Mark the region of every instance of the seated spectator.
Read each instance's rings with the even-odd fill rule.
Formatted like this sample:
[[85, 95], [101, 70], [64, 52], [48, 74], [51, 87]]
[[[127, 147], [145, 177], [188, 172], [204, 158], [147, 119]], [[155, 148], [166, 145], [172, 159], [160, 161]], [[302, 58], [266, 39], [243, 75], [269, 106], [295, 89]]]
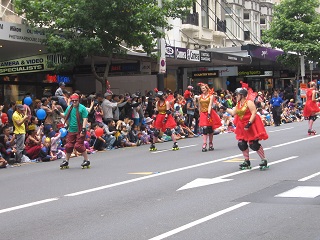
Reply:
[[[27, 134], [28, 134], [27, 138], [25, 142], [25, 150], [26, 154], [29, 158], [33, 160], [39, 158], [39, 155], [42, 147], [41, 140], [42, 135], [38, 135], [36, 131], [35, 125], [29, 125], [28, 128]], [[42, 127], [43, 129], [43, 124]]]
[[66, 155], [59, 147], [61, 144], [61, 133], [58, 131], [53, 138], [52, 136], [51, 139], [51, 155], [57, 159], [61, 159], [66, 157]]
[[0, 168], [6, 168], [8, 164], [8, 162], [3, 158], [1, 154], [0, 155]]
[[54, 156], [52, 152], [51, 151], [51, 139], [47, 137], [45, 140], [44, 144], [42, 145], [41, 150], [39, 154], [39, 161], [44, 162], [52, 161], [57, 159], [57, 156]]
[[15, 137], [14, 133], [12, 136], [10, 133], [10, 127], [8, 126], [4, 126], [2, 129], [2, 133], [0, 136], [0, 142], [4, 147], [3, 151], [1, 151], [3, 157], [8, 161], [11, 159], [9, 158], [14, 158], [14, 153], [16, 152], [15, 143]]
[[115, 126], [115, 121], [111, 119], [108, 119], [105, 121], [106, 123], [103, 128], [105, 133], [102, 138], [105, 140], [105, 146], [107, 150], [115, 149], [114, 148], [114, 144], [116, 140], [115, 134], [117, 133]]
[[93, 141], [92, 144], [93, 149], [97, 151], [101, 151], [105, 149], [107, 144], [106, 145], [106, 141], [104, 137], [105, 134], [105, 130], [103, 135], [98, 137], [95, 134], [95, 130], [99, 128], [100, 126], [96, 123], [94, 123], [93, 122], [92, 127], [94, 131], [92, 132], [91, 133], [91, 141]]
[[137, 143], [131, 142], [130, 141], [128, 137], [129, 133], [126, 127], [127, 126], [122, 126], [121, 133], [119, 137], [119, 138], [121, 142], [122, 143], [120, 143], [122, 147], [130, 147], [137, 146]]
[[133, 125], [131, 130], [129, 132], [128, 137], [129, 141], [137, 144], [137, 146], [140, 146], [141, 144], [141, 142], [139, 138], [140, 130], [139, 132], [138, 127], [137, 125]]
[[[151, 141], [151, 138], [149, 134], [147, 132], [146, 126], [142, 125], [140, 128], [140, 132], [141, 132], [140, 136], [141, 144], [151, 144], [150, 139]], [[150, 117], [151, 121], [153, 120]]]

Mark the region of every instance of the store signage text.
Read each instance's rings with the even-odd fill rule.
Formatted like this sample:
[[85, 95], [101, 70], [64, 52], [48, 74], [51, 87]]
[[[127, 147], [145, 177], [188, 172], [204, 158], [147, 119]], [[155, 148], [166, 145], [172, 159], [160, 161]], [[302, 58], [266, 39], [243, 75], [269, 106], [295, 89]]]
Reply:
[[210, 52], [206, 52], [200, 51], [200, 61], [203, 62], [211, 62], [211, 54]]
[[215, 70], [214, 71], [200, 72], [192, 72], [192, 78], [207, 78], [218, 77], [219, 75], [219, 71]]
[[17, 24], [8, 22], [0, 21], [0, 39], [5, 40], [23, 42], [36, 43], [40, 44], [42, 42], [46, 39], [45, 33], [43, 30], [39, 29], [32, 29], [29, 27], [25, 25], [21, 24]]
[[6, 73], [4, 74], [27, 72], [39, 71], [44, 70], [44, 65], [42, 64], [38, 64], [36, 65], [20, 66], [14, 67], [0, 68], [0, 74]]
[[53, 75], [47, 74], [46, 77], [46, 81], [50, 83], [58, 83], [63, 82], [67, 84], [71, 82], [70, 77], [58, 75]]
[[57, 57], [52, 57], [55, 55], [49, 54], [44, 54], [42, 55], [38, 55], [30, 57], [22, 58], [6, 61], [0, 62], [0, 74], [4, 74], [29, 72], [48, 71], [53, 70], [53, 68], [48, 67], [48, 62], [56, 62], [51, 60], [54, 58], [55, 60], [55, 58], [60, 59]]
[[195, 50], [187, 49], [187, 60], [192, 61], [200, 61], [200, 54], [199, 50]]
[[248, 71], [240, 71], [238, 72], [238, 76], [243, 76], [258, 75], [262, 75], [262, 71], [260, 70], [250, 70]]

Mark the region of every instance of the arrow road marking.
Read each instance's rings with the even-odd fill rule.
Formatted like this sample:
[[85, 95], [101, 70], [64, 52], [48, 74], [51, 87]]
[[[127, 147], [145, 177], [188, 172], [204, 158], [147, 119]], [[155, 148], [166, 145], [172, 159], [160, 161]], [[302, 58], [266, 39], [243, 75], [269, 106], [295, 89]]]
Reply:
[[[259, 166], [257, 166], [250, 169], [244, 170], [243, 170], [224, 175], [214, 178], [210, 179], [206, 178], [200, 178], [196, 179], [180, 188], [177, 191], [189, 189], [199, 187], [225, 182], [233, 180], [234, 179], [223, 179], [225, 178], [248, 172], [257, 169], [261, 167]], [[269, 166], [272, 165], [283, 162], [293, 159], [297, 158], [299, 156], [290, 156], [292, 157], [285, 158], [280, 160], [274, 161], [268, 164]]]

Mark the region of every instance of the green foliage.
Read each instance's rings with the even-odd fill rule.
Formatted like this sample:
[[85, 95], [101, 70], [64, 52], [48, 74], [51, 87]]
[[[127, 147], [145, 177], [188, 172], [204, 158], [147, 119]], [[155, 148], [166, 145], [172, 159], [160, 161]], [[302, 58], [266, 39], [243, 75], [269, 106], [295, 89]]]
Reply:
[[316, 12], [316, 8], [319, 7], [319, 0], [282, 0], [274, 9], [273, 19], [271, 23], [270, 29], [263, 32], [262, 40], [266, 43], [270, 43], [273, 48], [279, 48], [285, 51], [286, 53], [290, 52], [294, 52], [300, 55], [305, 55], [307, 60], [319, 61], [320, 55], [320, 15]]
[[32, 26], [45, 28], [47, 39], [45, 42], [50, 53], [62, 53], [68, 60], [69, 64], [79, 64], [85, 57], [96, 56], [110, 56], [114, 53], [119, 53], [123, 50], [120, 45], [125, 45], [129, 48], [135, 46], [142, 46], [147, 53], [151, 53], [154, 48], [156, 43], [155, 39], [163, 36], [162, 29], [170, 29], [171, 27], [168, 23], [167, 18], [181, 18], [187, 14], [194, 0], [162, 0], [162, 7], [158, 6], [157, 0], [95, 0], [91, 1], [81, 0], [16, 0], [15, 5], [18, 9], [20, 14], [24, 14]]

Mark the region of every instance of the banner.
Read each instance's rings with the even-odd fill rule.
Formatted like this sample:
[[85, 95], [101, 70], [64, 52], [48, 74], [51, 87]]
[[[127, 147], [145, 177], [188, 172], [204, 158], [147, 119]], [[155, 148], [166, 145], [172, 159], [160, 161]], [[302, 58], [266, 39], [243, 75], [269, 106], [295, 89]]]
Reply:
[[44, 39], [45, 41], [46, 37], [44, 31], [40, 29], [34, 29], [25, 25], [21, 24], [12, 23], [8, 22], [0, 21], [0, 39], [3, 40], [14, 41], [19, 42], [32, 43], [41, 44]]
[[5, 75], [23, 73], [30, 72], [51, 71], [53, 70], [53, 68], [48, 66], [48, 63], [61, 63], [63, 59], [62, 55], [44, 54], [42, 55], [37, 55], [29, 57], [22, 58], [16, 59], [0, 62], [0, 75]]

